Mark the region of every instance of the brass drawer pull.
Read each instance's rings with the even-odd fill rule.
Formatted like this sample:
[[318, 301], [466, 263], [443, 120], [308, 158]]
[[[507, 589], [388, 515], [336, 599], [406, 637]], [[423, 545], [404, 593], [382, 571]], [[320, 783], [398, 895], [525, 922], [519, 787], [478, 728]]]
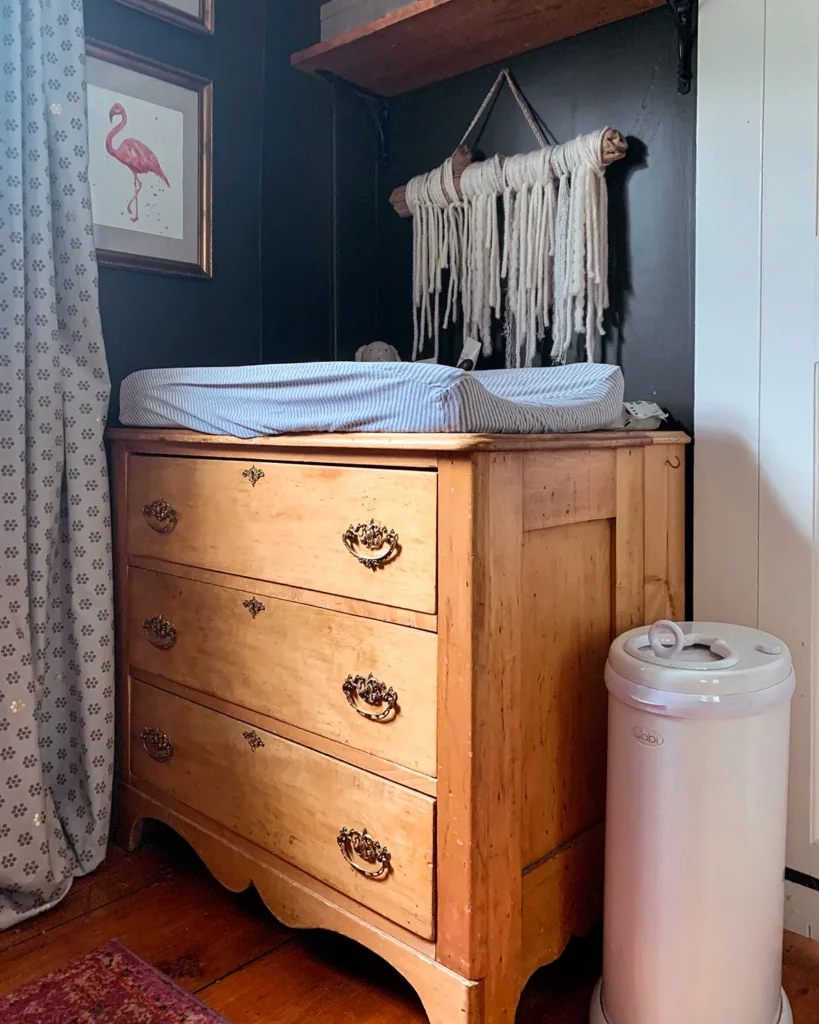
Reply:
[[250, 481], [251, 485], [255, 488], [256, 483], [265, 476], [264, 470], [258, 469], [255, 465], [243, 471], [242, 476]]
[[[375, 880], [383, 879], [389, 874], [391, 863], [391, 856], [388, 850], [367, 833], [366, 828], [362, 832], [343, 827], [338, 834], [337, 841], [341, 854], [352, 868], [366, 877]], [[380, 866], [375, 870], [363, 867], [353, 860], [354, 853], [367, 864]]]
[[[365, 566], [374, 571], [386, 565], [400, 551], [398, 535], [394, 530], [389, 530], [384, 526], [372, 520], [367, 524], [350, 525], [341, 537], [349, 553]], [[372, 552], [379, 551], [378, 555], [368, 556], [361, 553], [359, 547], [365, 548]]]
[[152, 759], [160, 763], [165, 763], [171, 760], [174, 749], [173, 744], [169, 737], [158, 728], [144, 728], [141, 733], [141, 738], [144, 749]]
[[[342, 687], [344, 693], [350, 706], [361, 716], [373, 721], [380, 722], [385, 721], [397, 712], [398, 695], [396, 691], [370, 674], [368, 677], [348, 675]], [[361, 701], [370, 708], [383, 708], [379, 713], [362, 709], [356, 701]]]
[[265, 746], [264, 742], [256, 732], [252, 730], [249, 730], [242, 733], [243, 737], [246, 741], [253, 752]]
[[178, 521], [177, 511], [164, 499], [159, 499], [143, 505], [142, 512], [148, 526], [156, 532], [163, 534], [171, 533]]
[[144, 634], [149, 642], [156, 648], [163, 651], [168, 651], [174, 647], [178, 637], [177, 630], [171, 623], [160, 616], [156, 616], [143, 621], [142, 626]]
[[252, 598], [243, 602], [243, 607], [248, 610], [254, 620], [259, 614], [265, 610], [265, 605], [261, 602], [254, 598]]

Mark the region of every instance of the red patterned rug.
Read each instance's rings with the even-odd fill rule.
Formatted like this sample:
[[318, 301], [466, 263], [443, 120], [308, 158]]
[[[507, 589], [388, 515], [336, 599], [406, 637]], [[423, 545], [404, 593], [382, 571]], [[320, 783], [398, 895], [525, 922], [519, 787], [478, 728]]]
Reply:
[[228, 1024], [224, 1020], [114, 939], [86, 955], [72, 961], [59, 971], [26, 984], [0, 1000], [0, 1024], [135, 1024]]

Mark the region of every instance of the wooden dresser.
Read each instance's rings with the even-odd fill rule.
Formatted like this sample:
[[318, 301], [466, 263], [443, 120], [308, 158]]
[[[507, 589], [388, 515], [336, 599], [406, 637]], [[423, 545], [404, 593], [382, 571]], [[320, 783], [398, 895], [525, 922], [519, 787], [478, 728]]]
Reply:
[[235, 891], [254, 884], [271, 911], [289, 926], [338, 930], [382, 955], [415, 986], [433, 1024], [512, 1024], [520, 992], [534, 969], [557, 958], [573, 934], [586, 933], [600, 920], [606, 731], [605, 657], [613, 635], [651, 619], [684, 616], [684, 435], [628, 433], [559, 436], [331, 435], [240, 440], [185, 432], [113, 429], [119, 637], [118, 823], [126, 845], [136, 844], [144, 818], [160, 819], [187, 839], [222, 883]]

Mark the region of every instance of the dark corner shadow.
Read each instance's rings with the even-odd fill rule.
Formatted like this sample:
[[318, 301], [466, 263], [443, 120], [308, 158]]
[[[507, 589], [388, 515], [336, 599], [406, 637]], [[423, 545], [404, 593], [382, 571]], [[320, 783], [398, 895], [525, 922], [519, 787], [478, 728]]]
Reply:
[[622, 366], [622, 349], [626, 339], [629, 300], [632, 289], [630, 250], [630, 226], [628, 212], [628, 181], [632, 174], [648, 166], [648, 149], [644, 142], [630, 135], [627, 139], [629, 149], [625, 158], [609, 167], [606, 175], [609, 198], [609, 277], [610, 305], [606, 318], [606, 329], [603, 344], [603, 361]]

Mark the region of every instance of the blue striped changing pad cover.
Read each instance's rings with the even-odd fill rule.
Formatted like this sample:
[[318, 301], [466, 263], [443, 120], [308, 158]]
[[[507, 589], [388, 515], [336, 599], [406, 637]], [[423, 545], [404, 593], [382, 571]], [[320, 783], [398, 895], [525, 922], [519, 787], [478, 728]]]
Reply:
[[619, 367], [596, 364], [574, 364], [562, 367], [468, 372], [446, 366], [422, 363], [319, 362], [232, 367], [142, 370], [127, 377], [121, 385], [120, 422], [127, 426], [167, 428], [181, 427], [207, 433], [249, 438], [289, 433], [348, 432], [428, 432], [496, 434], [513, 433], [558, 433], [592, 431], [610, 426], [622, 411], [623, 379]]

